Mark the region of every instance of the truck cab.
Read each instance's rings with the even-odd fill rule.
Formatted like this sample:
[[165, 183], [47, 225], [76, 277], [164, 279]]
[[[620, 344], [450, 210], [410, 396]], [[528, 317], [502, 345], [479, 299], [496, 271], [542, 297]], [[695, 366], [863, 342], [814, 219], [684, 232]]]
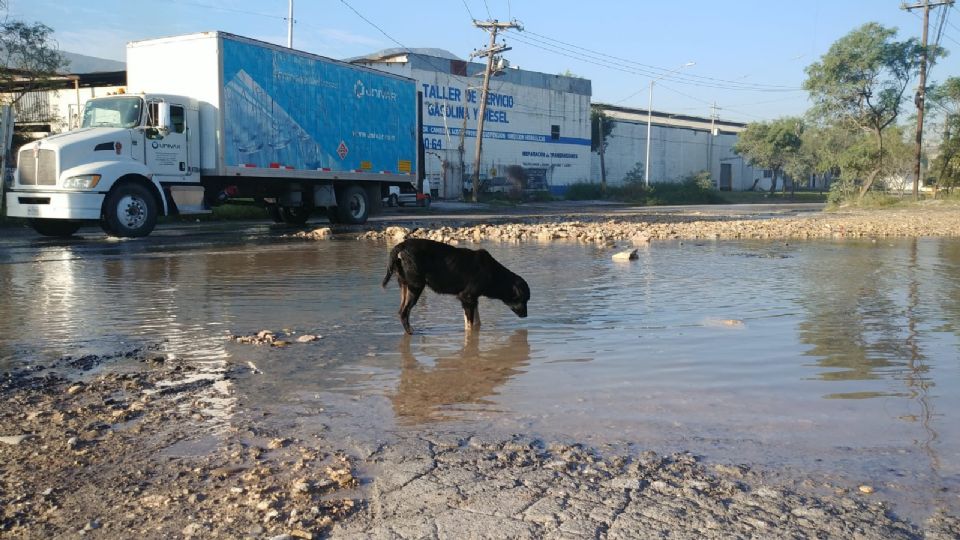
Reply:
[[110, 234], [123, 237], [145, 236], [152, 231], [158, 217], [174, 210], [177, 195], [183, 202], [179, 211], [202, 210], [202, 192], [199, 168], [195, 165], [200, 148], [191, 130], [198, 121], [198, 107], [194, 100], [178, 96], [118, 94], [89, 100], [84, 108], [81, 128], [24, 145], [18, 153], [16, 173], [7, 195], [7, 216], [26, 218], [31, 226], [41, 234], [55, 236], [70, 236], [85, 222], [96, 221]]

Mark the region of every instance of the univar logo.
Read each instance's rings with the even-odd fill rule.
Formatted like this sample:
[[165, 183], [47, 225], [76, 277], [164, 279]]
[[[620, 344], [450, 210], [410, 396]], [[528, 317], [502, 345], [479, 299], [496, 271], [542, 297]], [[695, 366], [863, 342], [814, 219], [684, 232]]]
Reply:
[[163, 143], [157, 141], [153, 141], [150, 146], [154, 149], [166, 149], [179, 150], [181, 145], [177, 144]]
[[397, 98], [397, 94], [391, 90], [378, 88], [367, 88], [361, 80], [357, 80], [354, 87], [354, 91], [357, 98], [369, 97], [374, 98], [395, 101]]

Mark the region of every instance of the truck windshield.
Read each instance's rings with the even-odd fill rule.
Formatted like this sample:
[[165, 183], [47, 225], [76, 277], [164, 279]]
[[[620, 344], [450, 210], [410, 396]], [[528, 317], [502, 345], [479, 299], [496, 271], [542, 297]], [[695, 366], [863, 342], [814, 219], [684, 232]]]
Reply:
[[91, 100], [86, 103], [83, 114], [82, 127], [104, 127], [131, 128], [139, 125], [143, 103], [142, 98], [130, 96], [128, 97], [113, 97]]

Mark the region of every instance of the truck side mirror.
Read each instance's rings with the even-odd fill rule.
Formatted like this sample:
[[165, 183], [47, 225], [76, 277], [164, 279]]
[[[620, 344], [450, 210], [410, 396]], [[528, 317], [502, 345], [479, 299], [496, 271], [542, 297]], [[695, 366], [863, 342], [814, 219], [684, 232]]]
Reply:
[[159, 102], [157, 105], [157, 128], [164, 137], [172, 131], [171, 109], [170, 104], [165, 102]]

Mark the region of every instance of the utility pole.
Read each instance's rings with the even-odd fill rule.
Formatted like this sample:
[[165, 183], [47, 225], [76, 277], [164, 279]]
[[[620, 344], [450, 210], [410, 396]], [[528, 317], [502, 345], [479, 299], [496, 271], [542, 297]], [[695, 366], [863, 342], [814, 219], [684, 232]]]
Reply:
[[289, 0], [288, 5], [288, 15], [287, 19], [288, 25], [288, 32], [287, 47], [293, 49], [293, 26], [294, 22], [293, 15], [293, 0]]
[[472, 201], [477, 203], [479, 195], [479, 178], [483, 130], [486, 112], [487, 98], [489, 87], [489, 81], [493, 71], [495, 55], [511, 49], [504, 45], [497, 46], [496, 38], [499, 31], [515, 28], [522, 31], [521, 26], [515, 22], [500, 22], [496, 20], [488, 21], [478, 21], [474, 20], [473, 25], [490, 33], [490, 42], [489, 47], [483, 50], [473, 52], [470, 57], [487, 57], [487, 63], [482, 87], [480, 107], [477, 119], [476, 146], [472, 183], [473, 195]]
[[953, 0], [942, 0], [936, 1], [924, 0], [915, 4], [909, 5], [902, 3], [900, 8], [908, 11], [923, 8], [922, 47], [918, 88], [915, 97], [918, 118], [915, 139], [915, 157], [913, 191], [914, 200], [919, 200], [919, 186], [921, 170], [922, 144], [922, 135], [924, 118], [926, 77], [928, 58], [927, 54], [929, 18], [930, 8], [938, 6], [953, 6]]

